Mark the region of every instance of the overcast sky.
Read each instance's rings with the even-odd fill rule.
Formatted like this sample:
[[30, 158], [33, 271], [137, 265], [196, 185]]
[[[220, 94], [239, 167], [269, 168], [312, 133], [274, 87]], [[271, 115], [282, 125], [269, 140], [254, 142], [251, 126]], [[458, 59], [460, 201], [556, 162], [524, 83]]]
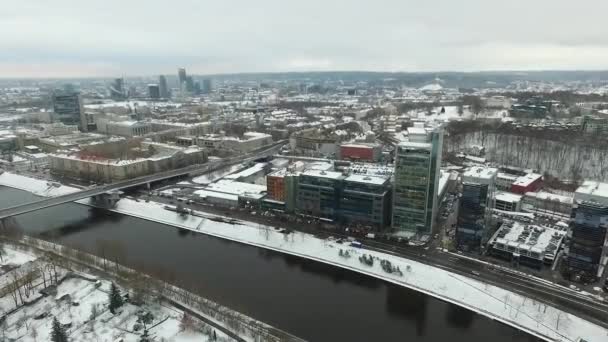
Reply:
[[350, 0], [112, 0], [4, 0], [0, 9], [0, 77], [20, 77], [129, 76], [175, 73], [178, 66], [185, 66], [189, 73], [214, 73], [345, 70], [393, 71], [449, 71], [568, 69], [608, 69], [608, 27], [606, 23], [608, 0]]

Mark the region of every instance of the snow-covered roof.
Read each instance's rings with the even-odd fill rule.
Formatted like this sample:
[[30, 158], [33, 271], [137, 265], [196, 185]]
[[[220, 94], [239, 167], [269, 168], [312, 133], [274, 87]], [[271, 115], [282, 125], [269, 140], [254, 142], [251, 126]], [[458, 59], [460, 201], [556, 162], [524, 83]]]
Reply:
[[498, 201], [507, 202], [511, 203], [520, 201], [522, 197], [522, 195], [520, 195], [508, 192], [497, 192], [494, 198]]
[[375, 176], [364, 175], [352, 174], [345, 179], [345, 181], [350, 182], [362, 183], [374, 185], [381, 185], [385, 184], [389, 181], [389, 177], [385, 177]]
[[407, 141], [403, 141], [405, 142], [400, 142], [399, 145], [400, 147], [411, 148], [415, 148], [428, 149], [432, 148], [432, 144], [430, 143], [415, 142]]
[[307, 176], [324, 178], [338, 180], [344, 178], [343, 174], [341, 172], [310, 169], [306, 169], [302, 174], [302, 176]]
[[253, 175], [262, 171], [263, 171], [267, 164], [268, 163], [256, 163], [255, 165], [239, 172], [223, 177], [226, 179], [232, 179], [245, 178]]
[[488, 242], [496, 248], [502, 249], [506, 246], [516, 249], [512, 253], [526, 254], [532, 252], [537, 253], [537, 258], [542, 258], [548, 255], [554, 258], [565, 235], [567, 230], [565, 228], [533, 225], [529, 225], [516, 221], [506, 221]]
[[536, 198], [542, 200], [547, 200], [558, 201], [562, 203], [571, 204], [573, 203], [574, 199], [573, 197], [560, 195], [547, 192], [543, 191], [538, 191], [540, 192], [527, 192], [524, 196], [529, 197]]
[[526, 187], [530, 185], [532, 183], [536, 181], [540, 178], [542, 178], [542, 175], [533, 173], [529, 173], [524, 176], [518, 177], [514, 183], [512, 184], [514, 185]]
[[491, 184], [496, 177], [497, 173], [497, 169], [495, 168], [482, 167], [478, 166], [474, 166], [466, 170], [463, 175], [463, 181], [476, 183], [483, 184]]
[[585, 201], [592, 201], [604, 204], [608, 204], [608, 183], [593, 181], [584, 181], [582, 185], [576, 190], [574, 196], [574, 200], [578, 202]]

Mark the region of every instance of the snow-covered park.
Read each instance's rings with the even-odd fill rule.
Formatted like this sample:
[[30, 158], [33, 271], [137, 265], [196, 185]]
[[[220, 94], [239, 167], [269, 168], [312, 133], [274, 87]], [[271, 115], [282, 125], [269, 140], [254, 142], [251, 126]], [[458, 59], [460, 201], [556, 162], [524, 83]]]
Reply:
[[0, 326], [0, 336], [3, 341], [52, 341], [53, 321], [57, 320], [70, 341], [117, 341], [132, 342], [141, 341], [144, 329], [148, 329], [148, 336], [153, 337], [155, 341], [225, 341], [229, 340], [225, 335], [182, 311], [157, 301], [136, 305], [125, 302], [112, 313], [109, 308], [110, 281], [66, 269], [45, 258], [28, 251], [17, 250], [13, 245], [3, 245], [0, 264], [0, 308], [3, 320]]

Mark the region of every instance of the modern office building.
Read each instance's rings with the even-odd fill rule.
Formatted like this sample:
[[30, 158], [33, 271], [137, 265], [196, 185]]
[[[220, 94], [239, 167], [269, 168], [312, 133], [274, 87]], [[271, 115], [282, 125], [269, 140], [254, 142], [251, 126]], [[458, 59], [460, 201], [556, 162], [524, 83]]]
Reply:
[[591, 282], [596, 280], [601, 277], [605, 269], [608, 258], [608, 241], [606, 241], [608, 224], [608, 205], [595, 202], [579, 202], [574, 205], [569, 231], [570, 245], [565, 249], [567, 270], [570, 279], [585, 282]]
[[408, 141], [398, 144], [395, 153], [395, 167], [393, 197], [392, 226], [395, 233], [409, 235], [425, 235], [433, 233], [437, 207], [437, 195], [443, 138], [443, 131], [441, 127], [425, 127], [423, 123], [415, 123], [413, 127], [408, 128]]
[[201, 83], [198, 81], [194, 81], [193, 90], [193, 94], [196, 95], [200, 95], [201, 93]]
[[88, 127], [81, 96], [79, 92], [56, 91], [53, 95], [53, 100], [54, 116], [55, 120], [59, 121], [67, 125], [77, 125], [81, 131], [87, 131]]
[[298, 178], [296, 206], [299, 213], [312, 216], [334, 220], [338, 215], [340, 198], [342, 190], [342, 180], [345, 178], [341, 172], [318, 170], [305, 170]]
[[[341, 172], [314, 169], [310, 169], [303, 172], [297, 177], [296, 196], [296, 211], [301, 214], [318, 217], [356, 226], [369, 226], [379, 229], [389, 224], [390, 216], [390, 205], [391, 195], [390, 176], [381, 176], [359, 175], [355, 174], [347, 175]], [[285, 198], [288, 202], [292, 188], [287, 177], [284, 184]], [[277, 187], [276, 180], [271, 180], [273, 189]]]
[[353, 174], [344, 179], [339, 206], [340, 219], [343, 221], [356, 224], [368, 225], [370, 224], [378, 228], [382, 228], [390, 223], [390, 209], [391, 191], [390, 178], [385, 176], [380, 176], [358, 175]]
[[160, 94], [160, 88], [158, 84], [148, 84], [148, 94], [149, 98], [154, 99], [160, 99], [161, 95]]
[[456, 233], [456, 240], [459, 247], [475, 250], [479, 249], [483, 243], [489, 238], [486, 222], [487, 215], [487, 211], [491, 206], [497, 173], [498, 170], [494, 168], [472, 167], [463, 174], [463, 186], [462, 197], [460, 198]]
[[160, 97], [166, 99], [170, 97], [169, 94], [169, 89], [167, 83], [166, 77], [164, 75], [160, 75], [159, 78], [159, 87]]

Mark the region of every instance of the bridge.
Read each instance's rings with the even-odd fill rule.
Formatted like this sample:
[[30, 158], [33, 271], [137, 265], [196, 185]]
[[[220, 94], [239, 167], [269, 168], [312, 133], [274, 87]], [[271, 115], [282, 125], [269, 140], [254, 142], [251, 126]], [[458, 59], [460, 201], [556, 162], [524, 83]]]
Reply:
[[213, 171], [233, 164], [247, 162], [260, 158], [274, 155], [284, 144], [283, 140], [270, 146], [248, 154], [210, 162], [203, 164], [192, 165], [179, 169], [171, 170], [117, 182], [67, 194], [54, 197], [46, 198], [37, 201], [3, 209], [0, 209], [0, 220], [9, 217], [19, 215], [38, 210], [101, 195], [110, 193], [124, 189], [145, 185], [159, 181], [192, 174], [201, 174]]

